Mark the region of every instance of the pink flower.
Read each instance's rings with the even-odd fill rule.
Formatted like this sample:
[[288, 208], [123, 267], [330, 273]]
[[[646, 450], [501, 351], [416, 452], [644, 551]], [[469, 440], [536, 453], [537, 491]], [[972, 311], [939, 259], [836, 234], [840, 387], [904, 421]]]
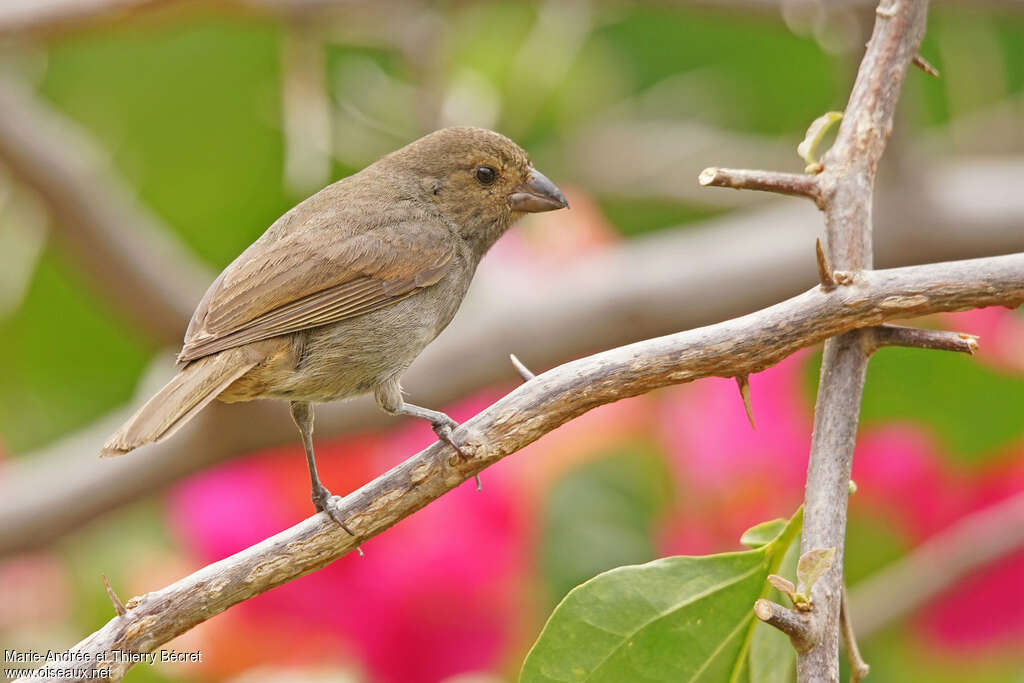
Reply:
[[[1024, 548], [1019, 550], [958, 580], [954, 586], [935, 598], [918, 616], [918, 622], [930, 637], [945, 646], [954, 646], [962, 650], [989, 649], [1000, 646], [1012, 648], [1024, 641]], [[981, 472], [965, 476], [951, 476], [946, 490], [952, 494], [948, 503], [948, 525], [971, 513], [982, 510], [1024, 490], [1024, 443], [994, 465]]]
[[[365, 545], [366, 558], [350, 555], [329, 566], [234, 608], [251, 623], [273, 625], [280, 636], [278, 646], [257, 654], [287, 660], [292, 642], [329, 633], [334, 640], [335, 654], [322, 649], [321, 657], [343, 660], [337, 650], [353, 652], [376, 681], [410, 683], [438, 681], [457, 672], [495, 669], [514, 631], [526, 571], [528, 539], [521, 510], [506, 468], [501, 465], [487, 470], [485, 491], [479, 494], [470, 481]], [[233, 461], [180, 484], [171, 495], [172, 519], [180, 535], [204, 563], [217, 560], [272, 535], [312, 512], [301, 449], [288, 448]], [[384, 460], [394, 464], [435, 440], [428, 426], [410, 420], [392, 436], [356, 439], [345, 444], [318, 443], [318, 458], [325, 481], [341, 493], [338, 482], [352, 479], [352, 471], [369, 480], [368, 470], [385, 471]], [[341, 468], [349, 476], [336, 476]]]
[[858, 440], [853, 463], [853, 478], [859, 489], [850, 504], [854, 510], [884, 518], [887, 525], [898, 530], [911, 545], [953, 522], [962, 506], [961, 492], [951, 485], [949, 476], [944, 470], [944, 461], [937, 443], [920, 428], [908, 423], [881, 425], [861, 435]]
[[802, 368], [809, 354], [804, 351], [750, 378], [751, 401], [757, 428], [751, 429], [734, 379], [707, 378], [668, 393], [660, 412], [660, 432], [677, 479], [679, 507], [672, 512], [663, 535], [663, 551], [674, 554], [697, 554], [734, 549], [740, 536], [748, 527], [774, 517], [789, 517], [801, 501], [811, 429], [811, 409], [801, 391]]

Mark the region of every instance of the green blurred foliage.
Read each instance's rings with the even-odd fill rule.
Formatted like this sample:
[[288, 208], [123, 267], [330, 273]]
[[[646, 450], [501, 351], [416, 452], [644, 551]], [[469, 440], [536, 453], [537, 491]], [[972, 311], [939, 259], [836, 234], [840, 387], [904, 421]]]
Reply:
[[62, 253], [49, 248], [40, 261], [22, 306], [10, 317], [0, 321], [0, 431], [4, 448], [18, 451], [38, 446], [53, 438], [90, 422], [131, 397], [132, 383], [144, 367], [149, 351], [141, 335], [97, 294]]
[[658, 517], [672, 498], [665, 461], [654, 452], [630, 450], [608, 454], [574, 469], [556, 484], [546, 498], [544, 506], [540, 564], [552, 608], [572, 588], [601, 572], [618, 566], [646, 562], [657, 556], [652, 535]]
[[862, 412], [864, 426], [870, 426], [883, 420], [906, 419], [925, 424], [939, 436], [950, 456], [964, 464], [979, 463], [1020, 436], [1022, 429], [1020, 418], [1024, 413], [1024, 379], [1001, 372], [966, 355], [954, 353], [932, 353], [912, 349], [894, 348], [883, 350], [873, 357], [869, 368]]
[[720, 210], [668, 200], [652, 199], [632, 199], [624, 197], [609, 197], [600, 202], [600, 207], [605, 216], [622, 234], [631, 237], [668, 228], [683, 226], [690, 223], [708, 219], [720, 214]]
[[[621, 19], [595, 32], [595, 40], [606, 40], [615, 54], [621, 55], [631, 74], [635, 93], [673, 75], [696, 69], [711, 69], [714, 91], [707, 93], [717, 124], [748, 131], [769, 134], [790, 133], [804, 129], [817, 114], [808, 113], [843, 107], [846, 97], [845, 84], [836, 83], [832, 60], [825, 57], [813, 40], [795, 36], [777, 21], [714, 13], [646, 5], [622, 14]], [[750, 51], [756, 44], [756, 58]]]
[[[992, 367], [964, 354], [930, 352], [917, 349], [884, 348], [874, 355], [869, 366], [861, 410], [861, 429], [896, 420], [904, 420], [923, 425], [938, 438], [946, 454], [954, 461], [964, 465], [978, 465], [1002, 455], [998, 450], [1013, 443], [1024, 431], [1019, 416], [1024, 414], [1024, 379]], [[808, 400], [812, 402], [817, 387], [821, 357], [818, 353], [813, 362], [806, 365], [805, 384]]]

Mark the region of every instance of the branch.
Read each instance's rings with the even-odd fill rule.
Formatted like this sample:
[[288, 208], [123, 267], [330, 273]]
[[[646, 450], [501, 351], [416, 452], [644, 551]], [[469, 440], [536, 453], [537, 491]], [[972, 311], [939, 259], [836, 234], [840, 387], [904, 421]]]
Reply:
[[[865, 276], [859, 272], [872, 267], [872, 218], [873, 190], [877, 168], [892, 129], [894, 113], [905, 74], [924, 35], [928, 0], [882, 0], [877, 9], [874, 31], [858, 72], [835, 142], [822, 160], [823, 172], [814, 178], [814, 199], [824, 213], [828, 251], [817, 249], [819, 276], [823, 289], [840, 292], [849, 280]], [[814, 586], [811, 633], [817, 638], [810, 648], [797, 652], [797, 678], [800, 683], [815, 681], [839, 683], [839, 642], [843, 557], [849, 482], [856, 433], [872, 335], [855, 330], [828, 340], [824, 348], [805, 492], [805, 515], [801, 541], [801, 554], [817, 548], [836, 548], [835, 563]], [[737, 186], [747, 185], [761, 190], [770, 185], [777, 191], [787, 183], [767, 173], [733, 171]], [[880, 337], [899, 336], [883, 331]]]
[[858, 636], [867, 638], [954, 586], [964, 577], [1024, 547], [1024, 491], [964, 517], [926, 541], [909, 555], [853, 587], [850, 601]]
[[809, 621], [807, 613], [786, 608], [767, 599], [758, 599], [754, 605], [755, 616], [760, 620], [778, 629], [787, 635], [797, 652], [803, 652], [813, 646], [814, 640], [811, 635]]
[[[928, 0], [882, 0], [877, 11], [874, 31], [861, 64], [835, 143], [823, 158], [824, 171], [819, 178], [822, 187], [829, 261], [834, 268], [853, 271], [872, 267], [872, 202], [876, 171], [892, 127], [896, 105], [906, 71], [924, 35]], [[815, 585], [813, 620], [821, 639], [807, 652], [797, 654], [797, 676], [800, 683], [815, 681], [839, 682], [838, 652], [843, 581], [843, 561], [849, 484], [856, 433], [869, 354], [858, 331], [827, 340], [823, 356], [805, 492], [805, 521], [801, 538], [801, 553], [815, 548], [836, 547], [835, 563]]]
[[510, 354], [510, 359], [517, 372], [524, 381], [529, 381], [535, 378], [536, 375], [514, 354]]
[[10, 167], [13, 178], [36, 191], [53, 217], [53, 227], [63, 244], [109, 298], [125, 309], [157, 343], [176, 346], [180, 343], [184, 327], [212, 275], [192, 258], [190, 252], [172, 238], [172, 233], [132, 196], [132, 191], [118, 180], [105, 156], [84, 131], [38, 99], [27, 87], [8, 77], [0, 75], [0, 162]]
[[133, 12], [143, 10], [158, 4], [166, 4], [166, 0], [8, 0], [0, 5], [0, 35], [11, 35], [21, 38], [30, 33], [59, 30], [95, 22], [109, 22]]
[[[464, 308], [451, 327], [419, 357], [403, 380], [416, 399], [428, 405], [443, 405], [485, 386], [509, 381], [508, 359], [500, 350], [513, 348], [541, 368], [593, 351], [701, 325], [780, 301], [817, 280], [807, 245], [820, 232], [818, 212], [804, 203], [783, 203], [637, 239], [597, 253], [555, 275], [540, 289], [528, 282], [515, 286], [487, 287], [489, 262], [485, 261]], [[0, 555], [41, 546], [114, 508], [157, 491], [201, 468], [251, 450], [295, 441], [294, 426], [279, 406], [267, 401], [227, 406], [215, 402], [172, 439], [95, 467], [95, 449], [134, 410], [131, 405], [44, 449], [11, 462], [0, 485]], [[983, 244], [990, 250], [1024, 251], [1024, 208], [992, 222], [987, 235], [979, 238], [979, 222], [968, 215], [969, 197], [965, 195], [956, 222], [920, 218], [928, 227], [929, 239], [892, 239], [895, 229], [880, 236], [880, 260], [894, 265], [986, 255]], [[318, 406], [317, 431], [323, 438], [393, 424], [394, 418], [382, 414], [370, 401], [355, 401]], [[143, 383], [138, 394], [145, 399], [168, 374]], [[987, 186], [1007, 182], [1002, 176], [984, 174]], [[913, 234], [912, 224], [898, 224], [900, 235]], [[743, 244], [743, 249], [722, 251], [722, 243]]]
[[283, 174], [285, 185], [290, 192], [306, 197], [331, 181], [331, 160], [329, 152], [331, 143], [330, 108], [326, 82], [325, 47], [320, 23], [305, 15], [298, 15], [288, 22], [281, 41], [282, 90], [281, 99], [285, 153]]
[[697, 179], [701, 186], [709, 186], [756, 190], [796, 196], [802, 196], [812, 199], [819, 208], [823, 208], [821, 191], [815, 175], [710, 167], [703, 170]]
[[[818, 287], [768, 308], [718, 324], [631, 344], [563, 364], [525, 383], [463, 424], [470, 460], [449, 459], [449, 448], [437, 442], [341, 500], [338, 510], [356, 536], [344, 533], [326, 515], [318, 514], [250, 548], [204, 568], [170, 586], [128, 601], [133, 606], [125, 617], [116, 617], [73, 649], [93, 655], [116, 649], [146, 653], [233, 605], [324, 566], [419, 509], [502, 458], [522, 448], [566, 422], [598, 406], [666, 386], [710, 376], [732, 376], [762, 371], [799, 349], [844, 332], [890, 319], [990, 305], [1017, 306], [1024, 302], [1024, 254], [862, 273], [851, 286], [824, 293]], [[131, 665], [120, 662], [111, 666], [110, 677], [117, 681]]]
[[973, 355], [978, 349], [978, 338], [973, 335], [948, 331], [923, 329], [891, 325], [882, 325], [871, 329], [865, 335], [866, 351], [870, 355], [880, 348], [888, 346], [895, 346], [959, 352]]
[[268, 14], [281, 17], [292, 17], [297, 14], [324, 11], [334, 8], [342, 8], [356, 4], [353, 0], [213, 0], [202, 3], [195, 3], [188, 0], [6, 0], [0, 4], [0, 36], [22, 40], [59, 33], [71, 33], [85, 29], [105, 26], [135, 15], [173, 5], [215, 6], [221, 8], [234, 8], [249, 14]]
[[864, 660], [861, 654], [851, 616], [849, 612], [847, 590], [844, 584], [842, 589], [840, 615], [840, 623], [843, 641], [845, 646], [850, 667], [850, 683], [858, 683], [868, 675], [870, 667]]
[[[132, 14], [173, 4], [186, 4], [186, 0], [5, 0], [0, 6], [0, 35], [22, 38], [26, 35], [45, 34], [107, 24]], [[217, 0], [214, 4], [262, 14], [287, 15], [305, 11], [328, 11], [335, 8], [345, 8], [356, 3], [351, 0]], [[776, 16], [784, 4], [784, 0], [688, 0], [688, 4], [722, 10], [758, 11]], [[843, 11], [873, 6], [873, 0], [833, 0], [824, 7], [828, 11]], [[1020, 10], [1024, 5], [1023, 0], [984, 0], [986, 6]], [[961, 0], [945, 0], [944, 4], [953, 4]], [[650, 4], [664, 4], [664, 0], [658, 0]], [[677, 0], [669, 4], [675, 6], [679, 4]]]

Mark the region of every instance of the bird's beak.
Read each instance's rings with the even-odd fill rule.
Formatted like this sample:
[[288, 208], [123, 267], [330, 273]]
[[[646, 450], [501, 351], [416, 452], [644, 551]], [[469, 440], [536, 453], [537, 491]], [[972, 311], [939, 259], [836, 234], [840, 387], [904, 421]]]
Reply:
[[569, 207], [568, 203], [559, 188], [540, 172], [531, 167], [526, 182], [516, 187], [508, 197], [509, 206], [515, 211], [528, 212], [543, 212]]

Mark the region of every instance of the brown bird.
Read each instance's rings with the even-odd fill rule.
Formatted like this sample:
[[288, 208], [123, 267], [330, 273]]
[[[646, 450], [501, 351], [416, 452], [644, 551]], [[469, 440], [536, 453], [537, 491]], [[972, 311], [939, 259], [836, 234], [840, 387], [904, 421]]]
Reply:
[[316, 510], [325, 511], [345, 527], [329, 504], [331, 495], [318, 478], [312, 444], [313, 404], [373, 392], [382, 411], [428, 419], [439, 438], [459, 450], [451, 432], [458, 424], [444, 413], [405, 402], [400, 385], [401, 375], [421, 352], [451, 321], [464, 297], [480, 259], [513, 222], [525, 213], [559, 209], [569, 206], [559, 189], [532, 166], [525, 152], [508, 138], [485, 129], [458, 127], [436, 131], [388, 155], [358, 173], [324, 188], [286, 213], [219, 275], [202, 298], [187, 328], [176, 376], [109, 438], [100, 455], [115, 456], [169, 437], [216, 397], [228, 403], [264, 398], [287, 400], [304, 445]]

